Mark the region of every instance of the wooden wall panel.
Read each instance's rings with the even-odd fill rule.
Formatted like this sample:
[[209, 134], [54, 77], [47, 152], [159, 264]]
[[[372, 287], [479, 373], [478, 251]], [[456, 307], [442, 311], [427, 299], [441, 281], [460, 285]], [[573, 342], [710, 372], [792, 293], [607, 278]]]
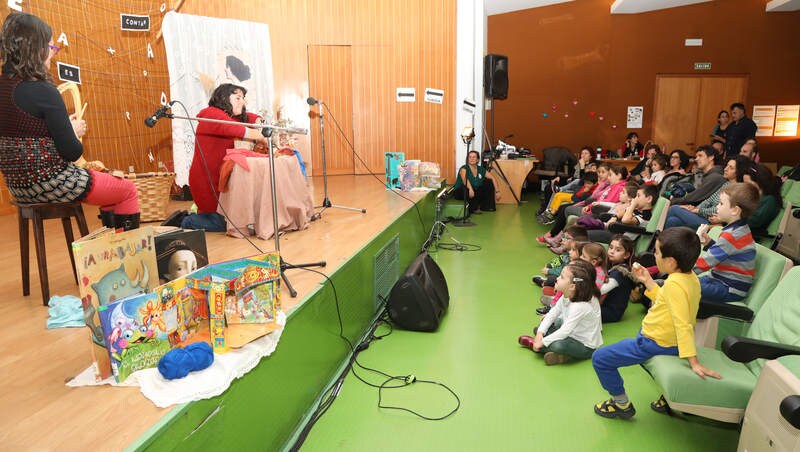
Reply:
[[[405, 152], [406, 158], [436, 161], [444, 168], [453, 168], [456, 144], [454, 136], [456, 0], [384, 0], [370, 1], [348, 0], [217, 0], [183, 2], [180, 13], [262, 22], [270, 26], [275, 86], [275, 109], [281, 107], [298, 126], [311, 126], [305, 97], [315, 94], [309, 92], [308, 45], [344, 45], [352, 48], [352, 127], [355, 148], [372, 172], [383, 173], [383, 153], [387, 151]], [[89, 104], [86, 117], [90, 130], [85, 141], [87, 158], [104, 160], [108, 166], [125, 169], [133, 165], [137, 171], [155, 170], [158, 161], [171, 162], [171, 129], [168, 121], [162, 121], [153, 129], [144, 128], [142, 121], [156, 109], [162, 90], [169, 96], [169, 84], [163, 40], [156, 40], [163, 14], [159, 9], [163, 0], [74, 0], [44, 1], [23, 3], [23, 8], [50, 23], [57, 37], [63, 30], [69, 36], [70, 46], [58, 55], [57, 60], [81, 66], [83, 75], [83, 93]], [[119, 32], [119, 13], [146, 14], [151, 17], [152, 30], [144, 33]], [[417, 103], [395, 104], [395, 87], [412, 86], [417, 89]], [[445, 89], [443, 105], [427, 104], [423, 101], [425, 87]], [[311, 137], [299, 138], [298, 147], [313, 170]], [[147, 43], [151, 44], [156, 58], [146, 58]], [[360, 173], [368, 171], [359, 163], [354, 171]], [[118, 51], [113, 56], [105, 50], [110, 46]], [[153, 153], [154, 162], [149, 162], [148, 153]], [[178, 2], [167, 0], [168, 8]]]

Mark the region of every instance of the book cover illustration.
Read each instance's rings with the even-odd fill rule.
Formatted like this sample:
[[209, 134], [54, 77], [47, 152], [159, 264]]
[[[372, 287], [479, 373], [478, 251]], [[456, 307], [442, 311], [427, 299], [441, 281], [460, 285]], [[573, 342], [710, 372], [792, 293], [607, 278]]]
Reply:
[[208, 254], [205, 234], [204, 230], [185, 230], [179, 229], [156, 235], [154, 239], [160, 283], [164, 283], [187, 275], [208, 264]]
[[173, 312], [164, 313], [157, 293], [146, 293], [113, 301], [98, 308], [100, 320], [113, 374], [117, 382], [123, 382], [135, 371], [158, 366], [159, 359], [171, 349], [168, 339], [171, 326], [177, 325]]
[[87, 326], [90, 330], [93, 344], [92, 348], [93, 364], [95, 368], [95, 377], [98, 381], [111, 376], [111, 369], [99, 315], [99, 308], [119, 299], [133, 295], [145, 293], [157, 286], [158, 279], [152, 229], [147, 227], [125, 232], [88, 237], [75, 241], [72, 245], [79, 282], [79, 291], [84, 311], [84, 318]]
[[280, 309], [279, 288], [280, 269], [275, 265], [262, 266], [250, 265], [243, 270], [241, 275], [233, 281], [233, 287], [236, 297], [229, 297], [225, 309], [225, 316], [228, 324], [255, 323], [266, 323], [275, 321], [276, 314]]
[[207, 292], [189, 286], [186, 279], [192, 276], [187, 276], [176, 279], [160, 286], [156, 290], [159, 296], [162, 307], [165, 313], [169, 313], [169, 318], [174, 320], [174, 325], [167, 325], [170, 330], [169, 341], [172, 347], [182, 347], [194, 342], [203, 341], [210, 343], [209, 328], [209, 314]]

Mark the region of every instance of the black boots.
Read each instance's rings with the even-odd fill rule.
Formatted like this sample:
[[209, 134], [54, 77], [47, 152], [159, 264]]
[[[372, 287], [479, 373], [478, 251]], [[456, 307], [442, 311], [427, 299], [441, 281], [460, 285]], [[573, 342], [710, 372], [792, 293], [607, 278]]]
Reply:
[[169, 215], [165, 221], [161, 223], [161, 226], [170, 226], [181, 227], [182, 219], [189, 215], [189, 212], [186, 210], [177, 210]]
[[100, 218], [103, 226], [107, 227], [114, 230], [114, 216], [113, 211], [100, 210], [100, 215], [97, 216]]
[[100, 218], [103, 226], [113, 229], [121, 228], [125, 231], [139, 228], [140, 220], [140, 213], [130, 214], [115, 214], [111, 211], [100, 210], [99, 218]]
[[114, 223], [116, 228], [121, 228], [125, 231], [131, 230], [139, 228], [140, 220], [140, 213], [133, 214], [114, 214]]

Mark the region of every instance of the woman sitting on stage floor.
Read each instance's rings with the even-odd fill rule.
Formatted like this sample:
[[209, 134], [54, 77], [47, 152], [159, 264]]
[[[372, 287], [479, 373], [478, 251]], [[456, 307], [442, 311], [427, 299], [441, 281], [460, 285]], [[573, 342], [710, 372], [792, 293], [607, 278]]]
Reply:
[[140, 216], [137, 189], [131, 181], [113, 176], [107, 173], [81, 168], [74, 163], [84, 153], [80, 138], [86, 133], [86, 122], [68, 114], [64, 102], [49, 73], [52, 59], [59, 49], [52, 41], [52, 28], [38, 17], [27, 13], [11, 13], [4, 21], [0, 38], [0, 52], [3, 62], [0, 84], [0, 110], [3, 118], [0, 122], [0, 169], [11, 194], [20, 203], [53, 203], [78, 201], [99, 207], [104, 226], [128, 229], [138, 228]]
[[459, 200], [468, 200], [469, 213], [481, 213], [481, 211], [496, 211], [495, 204], [496, 198], [499, 199], [499, 192], [495, 188], [492, 178], [483, 166], [479, 166], [480, 158], [478, 151], [469, 151], [467, 158], [467, 163], [459, 169], [454, 189], [455, 198]]
[[[220, 170], [227, 150], [235, 147], [233, 139], [243, 139], [266, 143], [266, 138], [262, 136], [261, 130], [243, 126], [202, 121], [197, 124], [194, 156], [189, 173], [189, 184], [191, 193], [197, 208], [197, 214], [187, 215], [185, 211], [173, 213], [163, 224], [170, 225], [177, 225], [180, 219], [180, 226], [185, 229], [203, 229], [210, 232], [225, 232], [227, 227], [225, 217], [217, 213], [219, 192]], [[198, 112], [197, 117], [217, 120], [253, 123], [260, 119], [258, 115], [246, 112], [245, 103], [246, 90], [242, 87], [227, 83], [217, 87], [212, 94], [208, 107]]]

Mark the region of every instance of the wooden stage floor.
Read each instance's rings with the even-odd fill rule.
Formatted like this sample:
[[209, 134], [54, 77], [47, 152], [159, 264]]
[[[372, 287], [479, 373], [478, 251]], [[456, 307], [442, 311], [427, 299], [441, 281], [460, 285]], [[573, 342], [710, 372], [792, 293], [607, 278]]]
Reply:
[[[49, 311], [42, 304], [34, 249], [31, 243], [31, 296], [22, 297], [17, 215], [0, 216], [0, 234], [10, 239], [0, 251], [0, 260], [6, 269], [0, 279], [0, 293], [4, 294], [0, 307], [0, 315], [8, 326], [0, 347], [0, 405], [0, 450], [120, 450], [133, 442], [171, 409], [158, 409], [135, 388], [92, 387], [68, 388], [63, 383], [90, 365], [88, 331], [84, 328], [66, 328], [51, 330], [44, 328]], [[283, 257], [292, 264], [325, 260], [328, 267], [319, 270], [329, 274], [352, 256], [368, 241], [412, 206], [410, 202], [388, 191], [373, 176], [333, 176], [328, 179], [328, 194], [334, 204], [367, 208], [367, 214], [340, 209], [327, 209], [320, 220], [311, 223], [308, 229], [284, 234], [280, 242]], [[48, 266], [51, 295], [78, 295], [78, 286], [74, 283], [60, 221], [45, 221]], [[210, 262], [216, 262], [256, 254], [257, 250], [245, 240], [228, 237], [222, 233], [207, 233], [207, 239]], [[299, 294], [293, 300], [284, 288], [282, 302], [288, 312], [321, 281], [321, 276], [303, 270], [289, 270], [286, 274]], [[312, 178], [309, 183], [312, 187], [315, 203], [320, 204], [323, 199], [322, 178]], [[100, 226], [95, 207], [88, 206], [84, 208], [91, 230]], [[274, 242], [251, 238], [264, 251], [274, 250]], [[171, 208], [186, 208], [191, 202], [172, 202]], [[418, 200], [423, 194], [403, 193], [407, 198]]]

